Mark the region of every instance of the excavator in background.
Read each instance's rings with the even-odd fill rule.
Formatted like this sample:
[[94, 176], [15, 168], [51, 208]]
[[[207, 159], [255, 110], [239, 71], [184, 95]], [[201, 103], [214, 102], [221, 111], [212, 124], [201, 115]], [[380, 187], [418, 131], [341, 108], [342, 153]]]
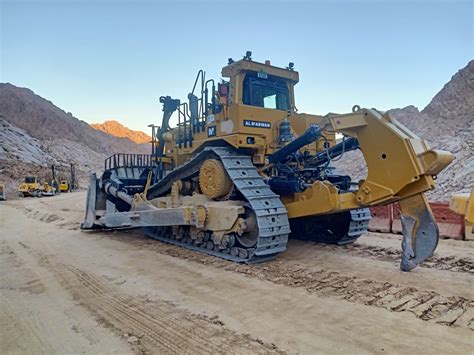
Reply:
[[[427, 143], [394, 119], [387, 112], [354, 106], [351, 113], [319, 115], [298, 113], [293, 90], [300, 78], [292, 62], [285, 68], [273, 66], [268, 60], [262, 63], [253, 60], [249, 51], [242, 59], [235, 62], [231, 57], [221, 73], [225, 80], [206, 79], [204, 70], [199, 71], [186, 102], [166, 96], [159, 97], [164, 109], [161, 126], [152, 125], [152, 151], [150, 155], [116, 154], [106, 159], [102, 177], [92, 174], [88, 193], [85, 218], [81, 229], [117, 229], [142, 227], [147, 235], [158, 240], [237, 262], [252, 263], [266, 261], [286, 250], [289, 236], [326, 243], [343, 244], [351, 243], [366, 232], [371, 215], [368, 207], [399, 202], [402, 213], [403, 232], [401, 270], [409, 271], [433, 254], [438, 242], [439, 232], [424, 192], [434, 188], [436, 176], [454, 159], [450, 152], [430, 149]], [[362, 151], [369, 172], [365, 180], [353, 181], [350, 176], [338, 173], [331, 161], [354, 149]], [[178, 125], [172, 128], [169, 121], [175, 113]], [[336, 142], [336, 132], [344, 136], [341, 142]]]

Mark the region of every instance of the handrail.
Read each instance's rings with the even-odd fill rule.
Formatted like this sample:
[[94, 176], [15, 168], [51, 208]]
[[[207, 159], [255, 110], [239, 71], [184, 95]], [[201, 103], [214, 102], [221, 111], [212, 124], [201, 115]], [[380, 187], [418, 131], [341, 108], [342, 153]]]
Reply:
[[137, 154], [117, 153], [106, 158], [104, 165], [105, 170], [109, 170], [118, 168], [123, 167], [148, 167], [156, 165], [156, 161], [157, 160], [153, 159], [154, 155], [144, 154]]

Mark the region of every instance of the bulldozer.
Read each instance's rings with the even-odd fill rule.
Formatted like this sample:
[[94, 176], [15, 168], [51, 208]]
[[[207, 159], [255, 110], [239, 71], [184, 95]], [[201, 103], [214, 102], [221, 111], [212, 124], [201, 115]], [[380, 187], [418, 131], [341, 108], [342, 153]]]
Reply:
[[[434, 253], [439, 237], [438, 229], [424, 192], [434, 188], [436, 176], [454, 159], [450, 152], [430, 149], [428, 143], [410, 131], [386, 112], [355, 105], [350, 113], [320, 115], [299, 113], [296, 107], [294, 89], [299, 80], [299, 74], [291, 62], [285, 67], [273, 66], [270, 61], [255, 62], [249, 50], [242, 59], [235, 61], [231, 58], [222, 70], [222, 80], [207, 79], [204, 71], [200, 69], [185, 102], [165, 95], [160, 97], [163, 113], [161, 125], [152, 125], [151, 155], [116, 154], [106, 159], [102, 176], [92, 173], [88, 191], [85, 217], [81, 229], [121, 229], [141, 227], [148, 237], [236, 262], [253, 263], [270, 260], [287, 249], [289, 236], [323, 243], [342, 244], [352, 243], [366, 232], [371, 217], [369, 207], [399, 202], [401, 208], [403, 229], [401, 270], [409, 271]], [[353, 181], [350, 176], [338, 173], [332, 162], [352, 150], [361, 150], [369, 172], [365, 179]], [[174, 128], [170, 123], [172, 116], [178, 121]]]
[[20, 197], [40, 197], [47, 196], [47, 197], [56, 195], [57, 189], [46, 181], [42, 181], [38, 176], [26, 176], [23, 181], [19, 186], [18, 191]]
[[18, 190], [20, 198], [21, 197], [41, 197], [44, 186], [40, 179], [36, 176], [25, 176], [25, 177], [22, 183], [20, 183]]

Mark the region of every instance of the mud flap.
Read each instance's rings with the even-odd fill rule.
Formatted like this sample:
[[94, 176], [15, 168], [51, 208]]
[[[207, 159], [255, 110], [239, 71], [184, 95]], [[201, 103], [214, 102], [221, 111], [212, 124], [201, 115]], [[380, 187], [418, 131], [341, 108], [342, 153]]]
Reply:
[[432, 255], [437, 246], [439, 238], [439, 230], [428, 202], [423, 194], [417, 194], [401, 201], [400, 200], [402, 231], [403, 232], [402, 247], [402, 259], [400, 267], [402, 271], [409, 271]]

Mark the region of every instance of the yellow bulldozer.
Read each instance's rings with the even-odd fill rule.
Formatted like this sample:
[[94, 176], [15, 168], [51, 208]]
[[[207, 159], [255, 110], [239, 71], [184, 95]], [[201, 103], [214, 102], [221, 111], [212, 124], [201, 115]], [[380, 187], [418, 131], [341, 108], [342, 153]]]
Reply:
[[46, 182], [42, 181], [38, 176], [26, 176], [23, 182], [19, 184], [18, 192], [20, 197], [34, 197], [53, 196], [56, 194], [56, 190], [54, 186], [52, 186]]
[[[230, 60], [222, 70], [223, 81], [207, 80], [204, 71], [199, 71], [185, 102], [166, 96], [159, 97], [164, 109], [161, 126], [152, 126], [152, 150], [150, 155], [116, 154], [106, 159], [102, 177], [91, 174], [83, 229], [143, 227], [147, 235], [155, 239], [237, 262], [254, 263], [271, 259], [287, 249], [289, 236], [326, 243], [342, 244], [351, 243], [366, 232], [370, 216], [368, 207], [399, 202], [402, 210], [403, 235], [401, 269], [407, 272], [433, 254], [438, 242], [438, 229], [424, 194], [435, 187], [435, 178], [454, 158], [449, 152], [430, 149], [427, 142], [415, 135], [385, 112], [354, 106], [351, 113], [319, 115], [298, 113], [293, 90], [300, 78], [292, 62], [285, 67], [274, 66], [268, 61], [261, 63], [253, 60], [250, 51], [239, 61]], [[368, 168], [367, 178], [356, 182], [335, 169], [331, 161], [356, 148], [362, 152]], [[175, 114], [177, 127], [170, 127], [170, 119]], [[337, 143], [336, 133], [344, 137]]]
[[40, 179], [36, 176], [26, 176], [23, 181], [19, 186], [18, 190], [20, 198], [21, 197], [41, 197], [42, 192], [43, 188], [43, 185]]

